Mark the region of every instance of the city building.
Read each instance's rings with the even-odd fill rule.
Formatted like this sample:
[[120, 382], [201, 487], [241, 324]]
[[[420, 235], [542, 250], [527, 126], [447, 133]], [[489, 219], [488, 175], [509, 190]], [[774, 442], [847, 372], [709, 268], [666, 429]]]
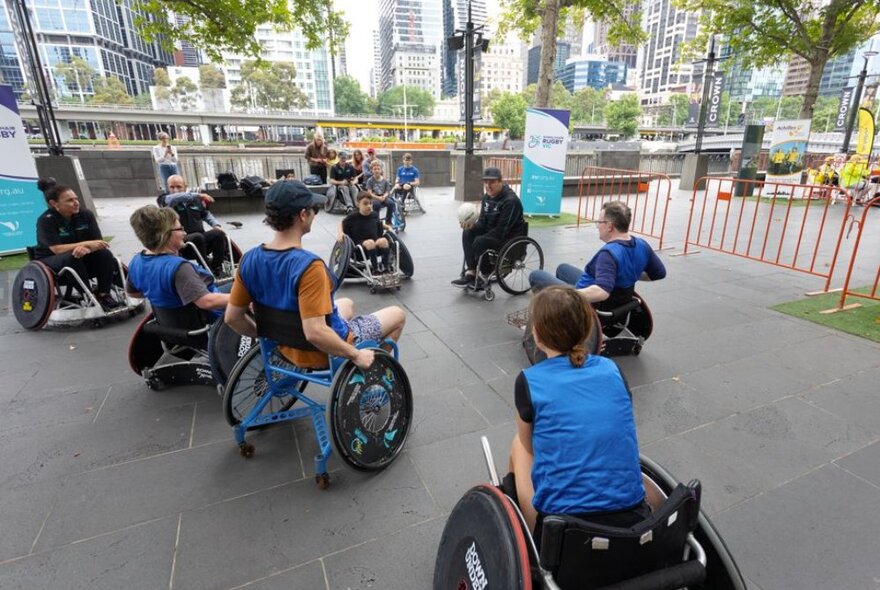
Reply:
[[[189, 42], [181, 39], [176, 45], [177, 49], [174, 54], [174, 65], [181, 67], [196, 67], [206, 63], [202, 52]], [[182, 15], [174, 14], [171, 17], [178, 26], [182, 26], [190, 22], [189, 18]]]
[[[630, 44], [624, 44], [612, 45], [608, 37], [610, 26], [609, 21], [601, 20], [593, 23], [593, 39], [591, 53], [598, 54], [610, 62], [621, 62], [625, 64], [628, 70], [635, 70], [637, 63], [638, 47]], [[624, 6], [624, 19], [629, 20], [639, 11], [640, 6], [638, 1]]]
[[[465, 30], [468, 19], [468, 10], [470, 6], [471, 20], [475, 27], [486, 24], [487, 13], [485, 0], [442, 0], [443, 36], [441, 40], [442, 69], [441, 90], [444, 97], [457, 95], [459, 75], [459, 51], [448, 48], [445, 40], [454, 35], [456, 30]], [[483, 30], [485, 37], [487, 32]]]
[[[526, 85], [537, 84], [539, 74], [541, 57], [541, 45], [539, 44], [528, 49], [526, 68]], [[572, 54], [572, 47], [569, 42], [558, 40], [556, 56], [554, 63], [554, 72], [559, 70], [564, 67], [569, 58]]]
[[443, 29], [440, 3], [429, 0], [379, 0], [379, 43], [380, 63], [378, 69], [380, 74], [378, 91], [382, 92], [393, 86], [401, 85], [414, 86], [427, 90], [438, 100], [441, 94], [441, 71], [442, 67], [441, 44]]
[[484, 98], [492, 90], [503, 92], [519, 93], [523, 90], [523, 78], [524, 64], [521, 57], [520, 42], [514, 34], [510, 34], [505, 38], [500, 38], [496, 35], [492, 36], [488, 51], [481, 55], [480, 90], [481, 94]]
[[[281, 32], [268, 25], [262, 25], [257, 28], [256, 37], [262, 48], [261, 55], [262, 59], [269, 62], [294, 63], [296, 71], [295, 85], [309, 97], [310, 106], [302, 111], [321, 115], [334, 115], [333, 86], [331, 75], [331, 56], [326, 46], [311, 50], [306, 48], [306, 40], [300, 30]], [[241, 83], [241, 63], [254, 59], [240, 54], [224, 53], [221, 68], [226, 76], [227, 88], [231, 91]]]
[[588, 86], [598, 90], [613, 86], [626, 85], [627, 73], [626, 63], [609, 61], [597, 55], [588, 55], [583, 57], [570, 58], [564, 66], [556, 70], [555, 79], [560, 81], [571, 94]]
[[371, 97], [376, 98], [381, 91], [381, 80], [382, 62], [381, 57], [379, 32], [375, 29], [372, 34], [373, 44], [373, 66], [370, 73], [370, 89], [369, 93]]
[[[128, 93], [132, 96], [147, 92], [153, 80], [153, 69], [174, 63], [173, 56], [162, 48], [158, 42], [146, 43], [135, 30], [135, 20], [147, 17], [138, 7], [136, 0], [28, 0], [27, 5], [31, 12], [31, 21], [43, 64], [50, 74], [52, 86], [60, 97], [76, 97], [85, 101], [93, 92], [90, 82], [84, 80], [69, 86], [55, 68], [61, 63], [68, 63], [75, 57], [83, 58], [99, 76], [114, 76], [123, 82]], [[18, 97], [25, 89], [23, 56], [19, 55], [10, 24], [10, 3], [6, 2], [0, 12], [0, 49], [2, 53], [2, 72], [5, 81], [12, 85]]]

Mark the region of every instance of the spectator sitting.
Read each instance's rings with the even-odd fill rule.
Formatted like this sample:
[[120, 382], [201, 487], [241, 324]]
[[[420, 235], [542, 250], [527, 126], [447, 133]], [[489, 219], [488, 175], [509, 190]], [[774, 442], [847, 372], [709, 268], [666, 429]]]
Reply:
[[391, 185], [390, 181], [384, 177], [382, 163], [377, 160], [371, 164], [371, 177], [367, 182], [366, 188], [373, 200], [373, 209], [378, 213], [382, 207], [387, 207], [385, 221], [389, 225], [391, 225], [393, 209], [395, 203], [393, 198], [390, 193]]
[[338, 195], [349, 214], [354, 209], [357, 192], [355, 178], [357, 175], [353, 166], [347, 162], [347, 154], [341, 151], [338, 156], [338, 163], [334, 165], [330, 168], [329, 177], [328, 200], [333, 198]]
[[[188, 191], [184, 179], [178, 175], [174, 175], [168, 178], [169, 193], [164, 196], [164, 204], [177, 212], [182, 225], [186, 230], [185, 241], [193, 243], [208, 263], [212, 272], [216, 275], [220, 273], [226, 253], [227, 240], [221, 224], [207, 208], [206, 204], [214, 203], [214, 199], [206, 193]], [[205, 230], [204, 223], [208, 223], [211, 229]]]
[[354, 149], [352, 156], [352, 160], [351, 164], [355, 171], [356, 175], [354, 179], [354, 183], [362, 187], [365, 185], [366, 179], [368, 173], [367, 162], [365, 161], [363, 152], [359, 149]]
[[366, 186], [366, 182], [368, 181], [372, 174], [372, 163], [379, 161], [376, 156], [376, 152], [373, 147], [369, 147], [366, 151], [366, 159], [364, 165], [364, 172], [363, 185]]
[[327, 163], [328, 170], [337, 164], [339, 160], [337, 151], [334, 149], [329, 149], [327, 153], [328, 154], [326, 163]]
[[[351, 238], [354, 243], [361, 246], [369, 258], [371, 270], [374, 274], [380, 274], [391, 270], [389, 264], [389, 244], [384, 235], [384, 227], [377, 214], [372, 208], [372, 198], [368, 192], [364, 191], [357, 196], [357, 211], [351, 212], [340, 222], [337, 232], [337, 242], [342, 241], [344, 234]], [[377, 259], [377, 249], [383, 260], [380, 264]]]

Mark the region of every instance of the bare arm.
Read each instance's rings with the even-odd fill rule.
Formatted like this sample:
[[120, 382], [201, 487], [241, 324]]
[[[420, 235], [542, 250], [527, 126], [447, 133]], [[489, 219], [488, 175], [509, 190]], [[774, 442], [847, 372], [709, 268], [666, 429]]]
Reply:
[[226, 307], [224, 318], [225, 323], [231, 327], [236, 333], [253, 338], [257, 337], [256, 325], [253, 319], [246, 314], [247, 308], [229, 303]]
[[72, 252], [75, 257], [79, 258], [93, 252], [100, 250], [109, 248], [109, 243], [103, 240], [89, 240], [70, 244], [59, 244], [47, 247], [54, 254], [62, 254]]
[[210, 293], [210, 292], [192, 302], [199, 308], [205, 310], [218, 310], [227, 307], [229, 299], [229, 295], [224, 293]]
[[323, 316], [302, 319], [304, 334], [309, 342], [321, 351], [331, 355], [351, 360], [359, 367], [363, 369], [367, 368], [372, 364], [374, 357], [373, 351], [368, 349], [359, 349], [341, 339], [327, 324]]
[[592, 285], [579, 290], [579, 293], [590, 303], [605, 301], [611, 295], [609, 293], [597, 285]]

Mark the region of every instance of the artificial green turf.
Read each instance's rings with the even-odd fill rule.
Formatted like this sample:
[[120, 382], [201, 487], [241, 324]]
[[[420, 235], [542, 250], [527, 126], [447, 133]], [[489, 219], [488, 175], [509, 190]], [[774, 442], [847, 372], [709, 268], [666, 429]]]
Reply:
[[[858, 297], [848, 297], [846, 304], [860, 303], [861, 307], [829, 314], [822, 314], [818, 312], [838, 307], [841, 293], [830, 293], [823, 295], [801, 299], [776, 305], [771, 309], [796, 317], [880, 343], [880, 302]], [[856, 291], [867, 293], [870, 289], [863, 288]]]
[[[28, 263], [29, 261], [26, 253], [22, 253], [18, 254], [0, 256], [0, 272], [5, 271], [14, 271], [18, 270]], [[103, 237], [105, 241], [110, 242], [113, 240], [113, 235]]]
[[546, 227], [551, 227], [565, 225], [572, 225], [577, 223], [577, 217], [575, 214], [567, 213], [562, 213], [557, 216], [542, 216], [526, 215], [525, 217], [531, 228]]

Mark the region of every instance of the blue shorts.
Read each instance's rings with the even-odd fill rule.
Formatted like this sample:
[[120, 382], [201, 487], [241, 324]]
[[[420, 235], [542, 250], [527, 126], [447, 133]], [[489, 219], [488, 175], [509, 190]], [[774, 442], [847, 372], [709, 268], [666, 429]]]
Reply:
[[357, 316], [348, 321], [349, 328], [353, 332], [354, 338], [353, 343], [356, 344], [368, 340], [373, 340], [381, 344], [382, 337], [381, 324], [378, 318], [372, 314], [367, 315]]

